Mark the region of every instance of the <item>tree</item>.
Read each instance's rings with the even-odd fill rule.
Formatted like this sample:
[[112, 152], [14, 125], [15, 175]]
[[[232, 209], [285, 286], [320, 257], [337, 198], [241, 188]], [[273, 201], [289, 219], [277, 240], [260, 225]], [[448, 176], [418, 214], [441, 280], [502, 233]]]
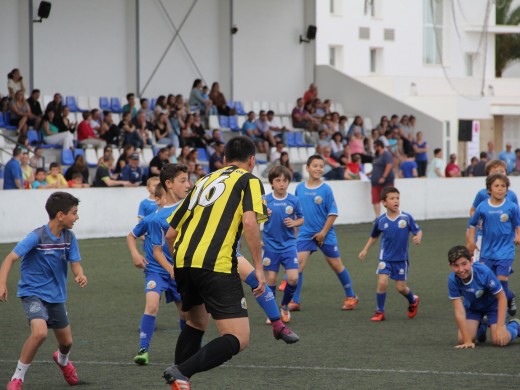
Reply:
[[[504, 70], [513, 63], [520, 60], [520, 34], [496, 34], [495, 49], [495, 69], [496, 77], [501, 77]], [[496, 25], [520, 25], [520, 7], [517, 7], [511, 10], [511, 6], [514, 0], [498, 0], [496, 6]]]

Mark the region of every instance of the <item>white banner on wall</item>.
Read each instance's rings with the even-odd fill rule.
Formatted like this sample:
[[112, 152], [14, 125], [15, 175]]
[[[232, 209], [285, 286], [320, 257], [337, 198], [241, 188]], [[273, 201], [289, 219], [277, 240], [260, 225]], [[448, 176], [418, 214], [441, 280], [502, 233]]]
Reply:
[[469, 165], [473, 156], [479, 158], [480, 154], [480, 121], [472, 121], [472, 141], [467, 143], [466, 165]]

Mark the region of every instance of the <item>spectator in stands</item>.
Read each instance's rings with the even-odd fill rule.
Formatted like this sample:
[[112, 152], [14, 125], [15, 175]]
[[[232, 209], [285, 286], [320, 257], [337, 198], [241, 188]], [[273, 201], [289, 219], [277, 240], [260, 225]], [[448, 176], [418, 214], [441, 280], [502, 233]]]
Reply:
[[211, 138], [207, 141], [210, 145], [216, 143], [217, 141], [220, 142], [225, 143], [222, 134], [219, 129], [213, 129]]
[[160, 95], [157, 99], [153, 111], [154, 109], [154, 120], [151, 122], [155, 122], [157, 119], [159, 114], [162, 113], [168, 116], [169, 116], [169, 109], [166, 100], [166, 96], [162, 95]]
[[13, 150], [12, 157], [5, 166], [4, 171], [4, 179], [3, 188], [4, 190], [17, 189], [23, 189], [24, 187], [23, 174], [21, 166], [21, 162], [23, 155], [22, 148], [16, 146]]
[[416, 156], [415, 159], [417, 164], [418, 174], [419, 177], [423, 177], [426, 176], [426, 172], [428, 163], [428, 159], [427, 154], [428, 149], [427, 142], [423, 138], [423, 133], [420, 131], [416, 133], [416, 139], [413, 143], [413, 150]]
[[196, 182], [202, 177], [206, 174], [201, 164], [196, 163], [192, 161], [191, 160], [188, 164], [189, 173], [189, 180], [191, 184], [192, 188]]
[[127, 181], [137, 186], [141, 185], [143, 177], [142, 176], [142, 171], [139, 165], [139, 153], [132, 153], [130, 156], [129, 162], [122, 170], [120, 175], [118, 179], [123, 181]]
[[217, 141], [214, 146], [214, 148], [215, 152], [210, 156], [209, 163], [209, 171], [211, 172], [215, 171], [224, 167], [224, 155], [225, 145], [223, 142]]
[[246, 121], [243, 123], [242, 130], [242, 134], [251, 138], [253, 138], [256, 127], [255, 114], [253, 111], [249, 111], [251, 112], [248, 112]]
[[398, 115], [394, 114], [393, 114], [390, 119], [388, 126], [390, 130], [398, 129], [399, 127], [399, 119]]
[[410, 115], [409, 118], [409, 125], [411, 129], [411, 131], [414, 137], [414, 141], [417, 133], [416, 124], [416, 118], [414, 115]]
[[282, 137], [282, 133], [286, 131], [290, 131], [290, 129], [288, 129], [284, 126], [282, 124], [279, 117], [275, 116], [275, 114], [273, 110], [269, 110], [268, 112], [267, 110], [267, 122], [269, 126], [269, 130], [274, 134], [276, 134], [276, 136]]
[[178, 164], [176, 148], [174, 145], [170, 144], [171, 145], [167, 145], [168, 153], [168, 158], [169, 162], [174, 164]]
[[346, 138], [346, 136], [348, 132], [348, 125], [347, 127], [348, 122], [348, 118], [345, 116], [341, 116], [339, 117], [338, 126], [338, 130], [342, 135], [345, 140]]
[[9, 72], [7, 76], [8, 80], [7, 85], [8, 89], [8, 93], [9, 99], [14, 99], [17, 92], [21, 91], [23, 97], [25, 93], [25, 87], [23, 81], [23, 77], [22, 77], [18, 68], [14, 68], [11, 72]]
[[17, 139], [16, 144], [16, 146], [20, 146], [23, 149], [30, 151], [32, 150], [32, 146], [29, 143], [28, 136], [23, 134], [20, 134]]
[[77, 136], [78, 140], [83, 146], [90, 145], [96, 148], [103, 148], [106, 146], [106, 142], [103, 138], [98, 137], [91, 125], [92, 121], [92, 113], [87, 111], [82, 113], [83, 121], [79, 124], [78, 128], [78, 132]]
[[[327, 115], [331, 115], [331, 117], [333, 113], [331, 111], [331, 101], [330, 99], [325, 99], [321, 105], [321, 108], [324, 114]], [[338, 117], [339, 119], [339, 115], [338, 113]]]
[[149, 166], [149, 177], [155, 176], [159, 176], [160, 172], [162, 168], [165, 164], [169, 163], [168, 156], [168, 148], [164, 147], [163, 146], [158, 152], [156, 156], [151, 159]]
[[47, 108], [46, 106], [45, 112], [52, 111], [54, 111], [55, 116], [54, 117], [56, 118], [60, 116], [62, 112], [62, 97], [60, 93], [55, 93], [52, 101], [48, 103]]
[[30, 189], [35, 179], [34, 171], [33, 169], [29, 164], [30, 159], [28, 150], [24, 149], [23, 150], [22, 157], [20, 161], [21, 165], [24, 184], [24, 189]]
[[123, 152], [119, 157], [116, 164], [114, 172], [114, 174], [118, 176], [123, 168], [128, 164], [131, 154], [135, 153], [136, 151], [133, 145], [129, 144], [125, 144], [124, 149], [123, 147]]
[[347, 163], [344, 174], [344, 179], [347, 180], [360, 180], [361, 176], [360, 177], [361, 169], [361, 157], [359, 154], [355, 154], [353, 155], [352, 156], [352, 161]]
[[489, 160], [493, 160], [496, 158], [494, 148], [494, 143], [490, 141], [487, 144], [487, 153], [486, 151]]
[[211, 99], [213, 106], [215, 106], [219, 115], [231, 116], [236, 114], [235, 110], [231, 108], [227, 105], [227, 100], [223, 94], [220, 90], [220, 86], [218, 82], [213, 82], [209, 95], [209, 99]]
[[269, 160], [270, 148], [271, 147], [276, 145], [276, 141], [273, 133], [271, 132], [269, 124], [267, 120], [267, 115], [265, 111], [261, 110], [259, 114], [259, 118], [255, 121], [256, 127], [254, 131], [254, 136], [256, 139], [257, 145], [261, 153], [266, 153]]
[[344, 179], [344, 168], [338, 161], [333, 158], [331, 154], [331, 150], [330, 146], [326, 146], [322, 148], [322, 152], [321, 154], [324, 160], [325, 165], [324, 168], [324, 177], [329, 180], [340, 180]]
[[191, 162], [198, 163], [198, 151], [196, 148], [192, 148], [188, 154], [187, 159], [188, 163]]
[[105, 126], [102, 127], [107, 130], [103, 133], [99, 136], [109, 145], [114, 145], [119, 146], [121, 141], [120, 136], [121, 130], [113, 121], [112, 112], [104, 110], [103, 113], [103, 121]]
[[350, 150], [350, 146], [347, 144], [345, 144], [341, 153], [341, 154], [336, 157], [336, 158], [340, 163], [340, 164], [346, 168], [348, 165], [348, 163], [352, 162]]
[[91, 112], [91, 116], [89, 120], [90, 124], [90, 125], [94, 131], [98, 134], [100, 134], [104, 133], [104, 132], [109, 129], [106, 129], [101, 117], [101, 111], [98, 109], [92, 109]]
[[70, 110], [68, 106], [67, 105], [63, 105], [62, 107], [62, 111], [58, 117], [55, 116], [53, 122], [58, 128], [59, 132], [69, 132], [73, 133], [76, 131], [77, 123], [75, 122], [71, 122], [69, 119]]
[[350, 151], [351, 155], [357, 154], [361, 155], [365, 155], [366, 154], [364, 145], [365, 143], [365, 138], [362, 131], [362, 127], [356, 126], [352, 129], [352, 132], [348, 142], [350, 147]]
[[135, 185], [127, 181], [122, 181], [113, 179], [110, 173], [114, 161], [114, 157], [110, 154], [103, 157], [103, 161], [97, 167], [93, 184], [93, 187], [105, 187], [124, 186], [126, 187]]
[[366, 133], [363, 124], [363, 118], [360, 116], [355, 116], [353, 123], [351, 124], [347, 133], [347, 138], [349, 142], [353, 135], [354, 131], [354, 130], [357, 126], [360, 130], [363, 137], [365, 137]]
[[385, 134], [388, 129], [388, 125], [389, 123], [388, 119], [386, 115], [383, 115], [380, 119], [380, 121], [376, 127], [380, 134]]
[[405, 138], [410, 141], [413, 141], [414, 137], [414, 132], [413, 134], [414, 129], [410, 126], [409, 119], [410, 118], [406, 115], [402, 115], [401, 119], [398, 125], [400, 132], [402, 138]]
[[118, 126], [121, 130], [123, 138], [123, 142], [125, 145], [130, 143], [133, 147], [141, 149], [144, 147], [144, 142], [141, 138], [139, 132], [136, 127], [131, 121], [131, 113], [124, 113], [120, 122]]
[[441, 148], [436, 148], [434, 151], [434, 157], [430, 162], [428, 166], [427, 177], [430, 178], [443, 178], [445, 171], [445, 164], [443, 158], [443, 152]]
[[43, 168], [44, 166], [43, 149], [40, 147], [36, 147], [34, 150], [33, 155], [30, 159], [30, 163], [32, 167], [36, 169], [39, 168]]
[[326, 131], [328, 139], [329, 137], [329, 140], [333, 133], [331, 117], [330, 115], [324, 115], [321, 119], [321, 121], [319, 126], [318, 128], [320, 132], [322, 130]]
[[172, 129], [170, 129], [169, 122], [166, 114], [160, 113], [157, 118], [154, 128], [155, 139], [158, 144], [168, 145], [169, 144], [178, 144], [179, 142], [176, 135]]
[[103, 156], [101, 156], [98, 160], [98, 166], [103, 160], [104, 156], [113, 155], [113, 149], [111, 145], [107, 145], [103, 150]]
[[335, 112], [331, 112], [333, 113], [330, 113], [331, 118], [330, 121], [331, 130], [334, 132], [338, 132], [340, 130], [339, 121], [340, 123], [340, 118], [339, 113]]
[[482, 151], [480, 154], [480, 159], [475, 165], [473, 168], [472, 176], [484, 177], [487, 176], [486, 173], [486, 164], [487, 164], [489, 160], [486, 152]]
[[507, 168], [507, 172], [508, 174], [512, 172], [514, 168], [515, 164], [516, 155], [515, 154], [512, 150], [512, 145], [509, 141], [506, 144], [506, 149], [498, 154], [498, 159], [504, 161], [506, 164]]
[[450, 155], [450, 160], [448, 164], [446, 166], [445, 173], [445, 177], [449, 178], [450, 177], [461, 177], [461, 172], [460, 168], [457, 163], [456, 165], [457, 155], [453, 153], [451, 154]]
[[73, 173], [80, 173], [82, 176], [82, 182], [89, 184], [89, 170], [87, 164], [83, 155], [79, 153], [75, 158], [74, 162], [65, 172], [64, 178], [68, 182], [73, 180]]
[[36, 169], [35, 178], [34, 183], [33, 181], [31, 189], [44, 189], [53, 188], [47, 183], [46, 178], [46, 173], [45, 169], [42, 167]]
[[46, 180], [50, 187], [55, 188], [68, 188], [68, 184], [61, 172], [61, 166], [56, 162], [52, 162], [49, 169], [49, 173], [46, 178]]
[[374, 156], [375, 154], [374, 141], [380, 139], [380, 134], [378, 129], [376, 128], [375, 128], [371, 130], [371, 134], [369, 138], [368, 136], [367, 142], [367, 146], [366, 148], [371, 156]]
[[316, 143], [316, 145], [321, 147], [323, 147], [321, 148], [330, 146], [330, 138], [326, 130], [319, 130], [318, 133], [318, 139]]
[[154, 117], [154, 113], [153, 110], [150, 109], [148, 99], [144, 98], [142, 98], [141, 97], [140, 102], [141, 107], [139, 111], [142, 112], [144, 112], [146, 116], [146, 120], [151, 123], [152, 122]]
[[472, 157], [469, 164], [466, 169], [465, 174], [466, 177], [472, 177], [474, 176], [473, 172], [475, 167], [479, 161], [480, 160], [476, 157]]
[[191, 124], [191, 132], [197, 137], [193, 139], [195, 143], [195, 147], [202, 148], [206, 148], [210, 139], [206, 132], [202, 123], [200, 114], [196, 112], [193, 115], [193, 121]]
[[188, 165], [188, 157], [191, 150], [191, 149], [188, 145], [184, 145], [181, 149], [181, 152], [178, 158], [177, 157], [178, 163], [179, 164]]
[[91, 186], [87, 183], [83, 183], [83, 175], [79, 172], [74, 172], [72, 175], [72, 179], [67, 181], [69, 188], [87, 188]]
[[34, 125], [35, 120], [35, 116], [31, 112], [29, 105], [24, 98], [23, 92], [20, 90], [15, 93], [14, 99], [10, 102], [10, 124], [13, 126], [17, 126], [17, 134], [22, 134], [27, 135], [28, 125]]
[[28, 99], [27, 97], [27, 102], [34, 117], [34, 128], [37, 130], [41, 129], [40, 128], [40, 124], [43, 117], [43, 112], [39, 101], [40, 95], [40, 90], [38, 89], [34, 89], [31, 93], [30, 97]]
[[283, 152], [285, 148], [285, 144], [281, 141], [278, 141], [275, 146], [275, 150], [270, 154], [270, 162], [273, 162], [277, 160], [281, 157], [281, 153]]
[[374, 141], [375, 157], [372, 163], [373, 167], [372, 171], [370, 174], [372, 203], [376, 217], [377, 219], [381, 214], [381, 210], [380, 199], [382, 191], [385, 187], [389, 187], [394, 185], [393, 158], [390, 152], [385, 147], [381, 140]]
[[520, 148], [516, 148], [518, 149], [515, 149], [515, 157], [516, 155], [515, 162], [515, 168], [514, 168], [512, 173], [511, 174], [516, 176], [520, 175]]
[[400, 163], [399, 168], [399, 176], [402, 178], [413, 178], [418, 177], [417, 164], [415, 160], [415, 154], [412, 149], [407, 155], [406, 153], [406, 158]]
[[304, 93], [303, 98], [302, 100], [304, 104], [310, 101], [313, 101], [318, 98], [318, 89], [315, 83], [312, 83], [309, 85], [309, 89]]
[[312, 117], [311, 114], [305, 111], [304, 101], [302, 98], [298, 98], [296, 103], [296, 107], [292, 111], [291, 115], [293, 128], [300, 129], [317, 130], [319, 125], [319, 121]]
[[122, 108], [122, 112], [125, 113], [125, 112], [129, 112], [131, 116], [131, 119], [134, 119], [137, 115], [137, 109], [135, 103], [135, 94], [133, 93], [129, 93], [126, 95], [127, 103]]
[[147, 122], [145, 113], [139, 113], [135, 118], [133, 122], [135, 126], [137, 133], [144, 144], [141, 148], [145, 145], [149, 145], [149, 146], [153, 145], [152, 136], [153, 127], [151, 123]]
[[302, 176], [300, 172], [294, 170], [289, 160], [289, 156], [287, 152], [286, 151], [282, 151], [279, 158], [275, 160], [274, 161], [269, 168], [269, 169], [273, 167], [274, 166], [280, 165], [285, 167], [291, 171], [293, 177], [292, 181], [295, 182], [299, 182], [302, 180]]
[[47, 111], [42, 120], [41, 128], [41, 132], [43, 141], [47, 144], [54, 144], [61, 145], [63, 149], [69, 149], [74, 150], [74, 139], [72, 133], [68, 132], [64, 132], [60, 133], [58, 127], [54, 124], [54, 120], [55, 112], [52, 110]]
[[195, 79], [190, 93], [189, 102], [190, 107], [195, 110], [198, 110], [201, 115], [207, 117], [209, 116], [209, 112], [213, 103], [210, 99], [206, 99], [202, 96], [202, 92], [203, 84], [201, 79]]

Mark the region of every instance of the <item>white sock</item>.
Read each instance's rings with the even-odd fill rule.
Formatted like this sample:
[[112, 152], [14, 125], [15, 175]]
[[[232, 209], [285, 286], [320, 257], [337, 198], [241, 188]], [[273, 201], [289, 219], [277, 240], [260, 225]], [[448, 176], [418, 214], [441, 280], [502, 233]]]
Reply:
[[11, 380], [18, 379], [24, 380], [24, 377], [27, 371], [30, 366], [30, 362], [29, 364], [20, 363], [22, 362], [18, 361], [16, 370]]
[[70, 360], [68, 359], [69, 353], [65, 354], [62, 354], [58, 349], [58, 363], [62, 366], [66, 366]]

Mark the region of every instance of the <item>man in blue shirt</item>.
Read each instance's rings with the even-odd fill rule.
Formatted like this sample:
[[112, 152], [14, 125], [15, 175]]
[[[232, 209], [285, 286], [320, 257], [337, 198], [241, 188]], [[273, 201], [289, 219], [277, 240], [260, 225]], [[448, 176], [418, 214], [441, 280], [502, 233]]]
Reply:
[[510, 174], [513, 170], [515, 166], [516, 155], [515, 154], [512, 150], [512, 144], [508, 142], [506, 145], [506, 150], [502, 151], [498, 156], [498, 159], [503, 161], [506, 163], [507, 169], [507, 173]]
[[53, 328], [58, 344], [58, 349], [52, 357], [61, 370], [66, 381], [71, 385], [77, 385], [79, 381], [75, 368], [69, 360], [69, 354], [72, 344], [72, 335], [65, 303], [67, 296], [67, 266], [69, 262], [76, 283], [83, 287], [88, 283], [80, 262], [80, 256], [76, 239], [71, 230], [78, 218], [78, 208], [79, 200], [70, 194], [63, 192], [55, 192], [48, 198], [45, 207], [49, 217], [49, 223], [38, 228], [30, 233], [7, 255], [0, 269], [0, 302], [8, 300], [7, 278], [13, 263], [21, 257], [21, 274], [17, 296], [21, 298], [23, 306], [31, 328], [31, 334], [23, 346], [15, 373], [6, 389], [21, 389], [25, 375], [39, 348], [47, 336], [48, 328]]
[[128, 181], [135, 185], [140, 185], [142, 182], [142, 172], [139, 166], [139, 153], [132, 153], [130, 157], [129, 162], [121, 171], [119, 179], [123, 181]]
[[15, 189], [23, 189], [24, 187], [23, 175], [21, 167], [21, 160], [23, 155], [21, 147], [15, 147], [13, 150], [13, 156], [6, 165], [4, 171], [4, 181], [3, 188], [4, 190]]

